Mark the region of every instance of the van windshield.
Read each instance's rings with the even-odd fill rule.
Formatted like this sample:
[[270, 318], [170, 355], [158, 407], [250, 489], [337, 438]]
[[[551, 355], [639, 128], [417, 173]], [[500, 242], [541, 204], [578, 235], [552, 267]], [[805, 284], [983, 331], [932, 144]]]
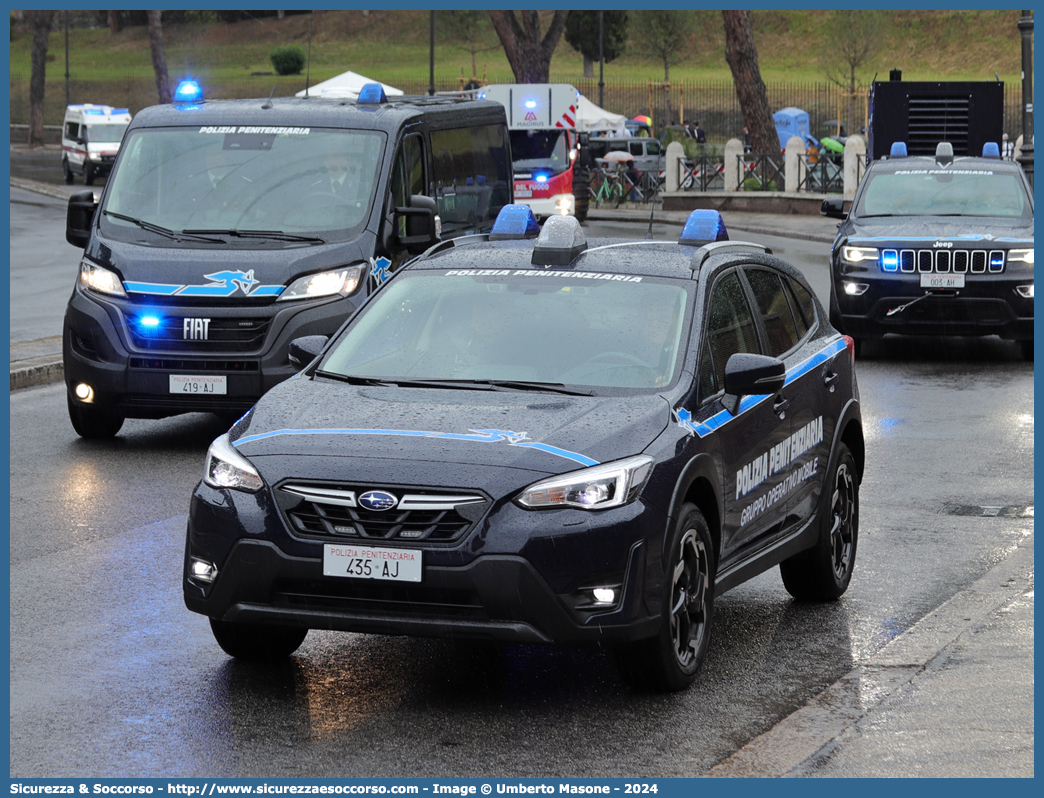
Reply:
[[95, 124], [85, 126], [86, 133], [85, 137], [88, 142], [93, 143], [117, 143], [121, 141], [127, 128], [127, 124]]
[[568, 170], [570, 163], [567, 137], [565, 130], [512, 130], [511, 135], [511, 145], [513, 162], [515, 169], [547, 169], [554, 175]]
[[[363, 229], [374, 194], [385, 138], [379, 132], [301, 128], [255, 128], [246, 132], [242, 126], [214, 127], [138, 128], [129, 132], [110, 183], [102, 220], [106, 234], [136, 242], [149, 234], [140, 221], [170, 230], [247, 231], [276, 231], [333, 241], [353, 239]], [[157, 244], [170, 240], [157, 237]]]

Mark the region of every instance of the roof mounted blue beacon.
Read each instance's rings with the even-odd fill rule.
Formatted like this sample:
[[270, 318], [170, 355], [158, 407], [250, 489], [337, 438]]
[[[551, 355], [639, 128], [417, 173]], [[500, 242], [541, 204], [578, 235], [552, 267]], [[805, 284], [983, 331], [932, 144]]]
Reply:
[[540, 227], [532, 210], [529, 206], [520, 204], [506, 205], [499, 212], [489, 236], [489, 241], [531, 239], [537, 237], [540, 232]]
[[174, 92], [173, 99], [173, 103], [202, 103], [204, 100], [203, 90], [197, 82], [193, 80], [184, 80], [179, 83]]
[[718, 211], [707, 209], [698, 209], [691, 213], [685, 223], [679, 239], [679, 245], [696, 246], [702, 246], [708, 243], [718, 241], [729, 241], [729, 236], [722, 217]]
[[364, 104], [379, 104], [388, 102], [383, 86], [380, 83], [372, 82], [364, 85], [359, 92], [358, 102]]
[[994, 142], [985, 142], [983, 146], [982, 155], [983, 158], [1000, 158], [1000, 151], [998, 143]]
[[903, 158], [908, 157], [907, 147], [905, 142], [898, 141], [892, 143], [889, 155], [890, 158]]

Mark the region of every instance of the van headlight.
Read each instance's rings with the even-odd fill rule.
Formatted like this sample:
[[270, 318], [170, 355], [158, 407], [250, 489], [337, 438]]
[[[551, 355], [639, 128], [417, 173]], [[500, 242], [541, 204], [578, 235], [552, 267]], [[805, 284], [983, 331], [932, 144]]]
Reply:
[[617, 461], [588, 468], [539, 481], [526, 488], [516, 500], [518, 504], [527, 509], [542, 509], [558, 507], [570, 507], [593, 510], [622, 506], [635, 500], [643, 489], [651, 473], [654, 459], [647, 455], [638, 455]]
[[264, 485], [262, 478], [250, 462], [233, 448], [226, 433], [213, 441], [208, 451], [206, 459], [203, 480], [208, 485], [215, 488], [226, 488], [251, 492], [258, 492]]
[[86, 289], [113, 296], [123, 297], [127, 296], [119, 277], [113, 272], [85, 258], [80, 263], [80, 283]]
[[357, 265], [304, 276], [294, 281], [280, 294], [277, 301], [308, 299], [336, 295], [347, 296], [355, 292], [359, 285], [363, 272], [363, 267]]

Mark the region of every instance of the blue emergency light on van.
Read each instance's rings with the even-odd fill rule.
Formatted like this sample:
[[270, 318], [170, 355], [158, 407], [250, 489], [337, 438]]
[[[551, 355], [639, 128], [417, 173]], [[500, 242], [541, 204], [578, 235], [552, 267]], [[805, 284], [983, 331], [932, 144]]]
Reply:
[[682, 245], [700, 246], [716, 241], [728, 241], [729, 237], [725, 224], [721, 215], [718, 211], [707, 209], [698, 209], [691, 212], [684, 226], [678, 242]]
[[361, 103], [373, 104], [386, 103], [387, 99], [383, 86], [378, 83], [366, 83], [359, 92], [358, 102]]
[[192, 80], [184, 80], [179, 83], [175, 90], [173, 98], [174, 102], [183, 103], [195, 103], [202, 102], [204, 98], [202, 89], [196, 81]]

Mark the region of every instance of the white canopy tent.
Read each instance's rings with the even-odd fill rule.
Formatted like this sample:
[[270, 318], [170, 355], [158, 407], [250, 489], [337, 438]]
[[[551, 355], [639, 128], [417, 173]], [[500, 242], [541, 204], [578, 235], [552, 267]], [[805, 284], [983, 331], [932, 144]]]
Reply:
[[[348, 71], [312, 86], [307, 90], [308, 96], [344, 99], [356, 99], [364, 84], [378, 82], [352, 71]], [[385, 84], [381, 84], [387, 96], [403, 96], [403, 91]], [[307, 91], [303, 90], [296, 93], [296, 97], [304, 97]]]
[[622, 136], [628, 135], [625, 126], [627, 117], [604, 110], [580, 94], [577, 118], [577, 130], [581, 132], [598, 133]]

